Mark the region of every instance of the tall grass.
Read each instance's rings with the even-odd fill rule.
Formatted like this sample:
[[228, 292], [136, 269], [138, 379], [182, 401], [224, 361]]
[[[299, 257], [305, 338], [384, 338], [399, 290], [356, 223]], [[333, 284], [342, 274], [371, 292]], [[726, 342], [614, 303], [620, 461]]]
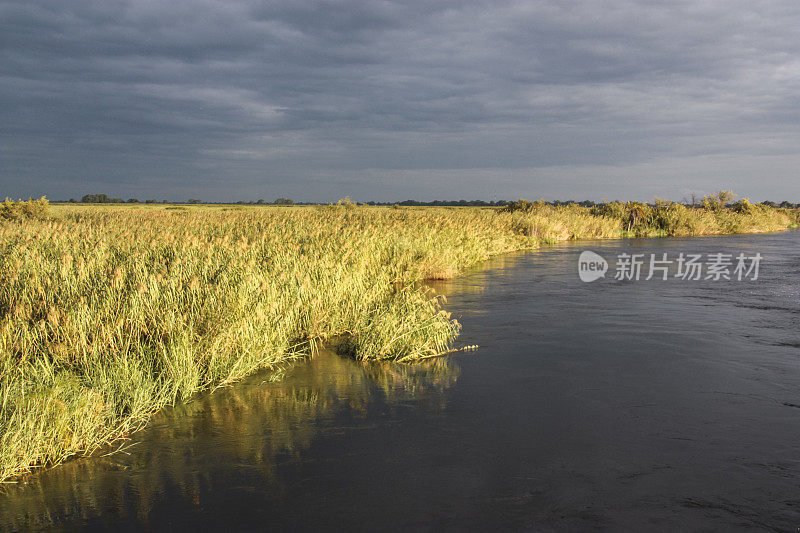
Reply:
[[516, 217], [515, 228], [520, 233], [536, 236], [546, 242], [578, 238], [603, 238], [705, 235], [778, 231], [800, 223], [800, 210], [776, 208], [750, 203], [746, 198], [731, 204], [726, 202], [734, 196], [728, 191], [722, 191], [716, 195], [705, 197], [700, 207], [691, 207], [673, 202], [656, 199], [652, 205], [639, 202], [612, 202], [591, 207], [583, 207], [575, 204], [556, 207], [541, 201], [535, 202], [520, 200], [508, 204], [502, 211]]
[[592, 214], [618, 221], [623, 234], [627, 236], [682, 236], [724, 234], [771, 231], [778, 231], [786, 228], [796, 221], [797, 213], [789, 210], [772, 208], [762, 205], [751, 204], [746, 198], [727, 207], [716, 202], [704, 202], [703, 207], [693, 208], [673, 202], [658, 200], [652, 205], [635, 202], [615, 202], [599, 206], [591, 209]]
[[[576, 206], [557, 208], [540, 204], [525, 210], [423, 208], [419, 209], [363, 208], [346, 201], [323, 208], [228, 208], [190, 207], [185, 209], [67, 206], [52, 207], [49, 218], [0, 223], [0, 481], [22, 474], [37, 466], [57, 464], [74, 453], [88, 453], [101, 445], [142, 425], [160, 406], [186, 399], [200, 390], [231, 383], [255, 371], [308, 353], [318, 341], [356, 358], [413, 361], [448, 350], [460, 327], [417, 282], [425, 279], [446, 279], [493, 255], [566, 239], [625, 236], [625, 211], [602, 213]], [[674, 226], [681, 232], [706, 233], [781, 229], [794, 221], [788, 212], [759, 210], [753, 214], [726, 209], [697, 216], [695, 223]]]

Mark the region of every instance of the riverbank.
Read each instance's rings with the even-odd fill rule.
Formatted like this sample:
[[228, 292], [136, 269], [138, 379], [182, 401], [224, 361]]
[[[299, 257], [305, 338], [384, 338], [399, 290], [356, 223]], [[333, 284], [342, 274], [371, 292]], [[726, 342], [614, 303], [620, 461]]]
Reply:
[[0, 223], [0, 399], [0, 480], [9, 480], [39, 466], [54, 465], [77, 453], [86, 453], [143, 425], [154, 411], [170, 403], [187, 399], [200, 390], [227, 384], [256, 371], [308, 353], [316, 342], [342, 338], [338, 351], [360, 359], [417, 359], [446, 351], [458, 334], [459, 326], [418, 283], [424, 279], [447, 279], [493, 255], [571, 239], [614, 238], [635, 235], [703, 235], [783, 230], [798, 222], [798, 212], [752, 205], [693, 209], [666, 203], [645, 209], [639, 204], [611, 204], [609, 209], [523, 204], [502, 211], [484, 208], [370, 208], [345, 204], [317, 207], [55, 206], [46, 218]]

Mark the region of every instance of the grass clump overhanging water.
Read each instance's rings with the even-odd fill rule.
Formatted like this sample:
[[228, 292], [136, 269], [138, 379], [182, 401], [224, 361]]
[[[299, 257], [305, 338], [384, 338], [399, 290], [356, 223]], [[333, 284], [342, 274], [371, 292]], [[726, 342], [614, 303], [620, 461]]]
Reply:
[[0, 481], [15, 477], [36, 466], [57, 464], [75, 453], [86, 453], [141, 426], [155, 410], [205, 389], [231, 383], [257, 370], [308, 354], [319, 341], [357, 359], [416, 361], [448, 351], [461, 327], [418, 282], [427, 279], [446, 279], [493, 255], [566, 239], [616, 237], [632, 234], [699, 234], [782, 229], [797, 221], [796, 212], [750, 205], [709, 209], [612, 204], [607, 211], [573, 205], [556, 207], [536, 201], [521, 209], [447, 208], [366, 208], [346, 201], [323, 207], [191, 207], [176, 210], [157, 206], [54, 206], [48, 214], [0, 221]]

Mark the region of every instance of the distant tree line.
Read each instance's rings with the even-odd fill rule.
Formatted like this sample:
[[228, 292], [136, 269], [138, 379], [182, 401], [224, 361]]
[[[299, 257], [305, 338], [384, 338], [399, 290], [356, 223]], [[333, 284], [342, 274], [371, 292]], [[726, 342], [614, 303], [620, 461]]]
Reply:
[[[98, 203], [102, 204], [111, 203], [140, 203], [139, 199], [135, 198], [130, 198], [126, 201], [121, 198], [110, 197], [105, 194], [85, 194], [80, 201], [82, 203]], [[239, 201], [234, 203], [240, 204], [253, 205], [294, 205], [295, 203], [292, 199], [281, 197], [272, 202], [266, 202], [263, 198], [256, 201]], [[201, 200], [194, 198], [190, 198], [184, 203], [191, 204], [203, 204]], [[159, 201], [154, 199], [144, 200], [144, 203], [151, 204], [159, 203]], [[68, 203], [77, 203], [77, 199], [71, 198]], [[162, 203], [183, 203], [181, 202], [170, 202], [164, 199]], [[227, 202], [207, 202], [212, 204], [217, 203], [229, 203]]]
[[405, 206], [481, 206], [485, 207], [490, 206], [502, 206], [506, 204], [506, 201], [492, 201], [488, 202], [483, 200], [466, 200], [462, 199], [458, 200], [437, 200], [426, 202], [408, 199], [400, 202], [366, 202], [365, 205], [386, 206], [394, 205]]
[[295, 203], [292, 199], [286, 198], [278, 198], [273, 202], [268, 202], [263, 199], [259, 199], [255, 202], [251, 201], [239, 201], [235, 203], [245, 205], [295, 205]]
[[769, 207], [777, 208], [776, 207], [792, 209], [796, 208], [800, 208], [800, 203], [792, 203], [785, 201], [778, 203], [770, 201], [764, 201], [760, 203]]
[[[360, 205], [379, 206], [408, 206], [454, 207], [461, 206], [496, 207], [504, 207], [512, 202], [505, 200], [494, 201], [474, 200], [449, 200], [419, 201], [410, 199], [399, 202], [378, 202], [372, 201], [360, 203]], [[732, 192], [730, 197], [717, 197], [720, 193], [699, 199], [694, 193], [689, 199], [685, 198], [680, 202], [688, 207], [700, 207], [711, 200], [724, 205], [729, 204], [733, 198]], [[81, 203], [141, 203], [137, 198], [130, 198], [126, 200], [119, 198], [112, 198], [105, 194], [86, 194], [81, 199]], [[253, 201], [239, 201], [234, 203], [244, 205], [316, 205], [316, 202], [296, 202], [289, 198], [280, 197], [271, 202], [260, 199]], [[558, 200], [548, 201], [539, 200], [539, 203], [553, 206], [576, 205], [587, 207], [603, 206], [613, 202], [595, 202], [590, 200], [576, 201], [569, 200], [565, 201]], [[761, 205], [791, 209], [800, 208], [800, 203], [763, 201]], [[198, 199], [190, 198], [184, 203], [191, 204], [200, 204], [205, 203]], [[154, 199], [150, 199], [142, 202], [148, 204], [155, 204], [160, 202]], [[212, 204], [224, 204], [229, 202], [206, 202]], [[69, 203], [76, 203], [76, 199], [70, 199]], [[727, 194], [729, 191], [720, 191]], [[163, 200], [165, 204], [170, 202]]]
[[[86, 194], [81, 199], [81, 203], [103, 203], [101, 204], [110, 203], [139, 203], [138, 198], [130, 198], [126, 200], [119, 198], [110, 197], [105, 194]], [[147, 199], [144, 203], [152, 204], [159, 203], [157, 199]], [[76, 203], [76, 199], [70, 199], [69, 203]], [[164, 199], [163, 203], [168, 203], [168, 201]]]
[[82, 197], [81, 202], [84, 203], [124, 203], [123, 199], [119, 198], [112, 198], [104, 194], [87, 194]]
[[[504, 207], [510, 203], [506, 200], [493, 201], [475, 200], [462, 200], [438, 200], [426, 202], [413, 200], [407, 200], [400, 202], [366, 202], [365, 205], [389, 206], [391, 205], [406, 206], [469, 206], [492, 207]], [[589, 207], [596, 205], [595, 202], [589, 200], [579, 201], [565, 201], [556, 200], [543, 203], [556, 206], [563, 205], [570, 205], [574, 204]]]

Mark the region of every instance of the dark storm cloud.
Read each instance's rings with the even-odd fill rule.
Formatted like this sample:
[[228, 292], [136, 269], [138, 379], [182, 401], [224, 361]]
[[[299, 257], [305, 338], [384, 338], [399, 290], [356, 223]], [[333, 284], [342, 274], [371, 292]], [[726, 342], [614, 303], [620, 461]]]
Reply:
[[580, 198], [672, 196], [729, 186], [758, 200], [766, 197], [799, 199], [800, 105], [800, 5], [792, 0], [768, 2], [462, 2], [52, 1], [0, 2], [0, 193], [17, 196], [46, 193], [58, 199], [95, 191], [127, 196], [234, 200], [285, 196], [324, 201], [348, 194], [359, 199], [514, 196]]

